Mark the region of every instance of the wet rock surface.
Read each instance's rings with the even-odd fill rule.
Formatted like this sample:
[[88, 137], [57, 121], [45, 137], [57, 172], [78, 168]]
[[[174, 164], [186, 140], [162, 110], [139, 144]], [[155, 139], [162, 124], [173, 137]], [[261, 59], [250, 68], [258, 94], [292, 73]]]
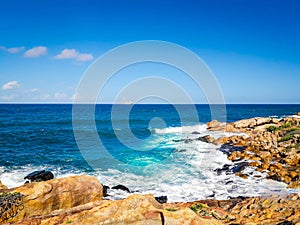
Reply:
[[[209, 130], [226, 131], [241, 133], [246, 135], [235, 135], [228, 137], [223, 137], [216, 139], [206, 136], [204, 141], [221, 145], [219, 150], [228, 155], [228, 159], [234, 162], [248, 162], [250, 167], [254, 167], [258, 171], [266, 173], [268, 178], [288, 184], [290, 188], [300, 188], [300, 118], [294, 117], [288, 117], [280, 120], [273, 118], [254, 118], [242, 120], [235, 122], [226, 124], [215, 121], [207, 124]], [[241, 176], [241, 170], [239, 169], [234, 172]], [[247, 177], [247, 173], [242, 175]], [[232, 167], [226, 168], [232, 170]], [[217, 171], [220, 172], [222, 168]]]
[[31, 173], [24, 177], [25, 180], [30, 180], [30, 182], [38, 182], [50, 180], [54, 178], [54, 176], [52, 172], [51, 171], [41, 170], [39, 171], [35, 171]]

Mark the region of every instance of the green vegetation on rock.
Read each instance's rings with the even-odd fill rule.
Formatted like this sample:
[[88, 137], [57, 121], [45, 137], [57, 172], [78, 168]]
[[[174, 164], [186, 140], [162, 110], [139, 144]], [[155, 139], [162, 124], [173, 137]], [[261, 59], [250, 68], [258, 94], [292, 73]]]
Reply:
[[24, 209], [23, 201], [24, 195], [18, 192], [13, 192], [15, 193], [1, 193], [0, 196], [0, 223], [8, 220], [16, 216], [17, 216], [18, 212]]
[[271, 132], [279, 130], [283, 130], [292, 126], [292, 124], [288, 122], [280, 126], [279, 127], [275, 126], [272, 125], [265, 129], [270, 132]]
[[174, 208], [173, 208], [166, 208], [165, 210], [172, 212], [174, 212], [178, 210]]
[[269, 126], [267, 129], [267, 131], [271, 132], [275, 131], [279, 129], [279, 127], [273, 126]]
[[281, 138], [277, 140], [279, 141], [277, 142], [282, 142], [287, 141], [292, 139], [294, 137], [291, 135], [286, 135]]

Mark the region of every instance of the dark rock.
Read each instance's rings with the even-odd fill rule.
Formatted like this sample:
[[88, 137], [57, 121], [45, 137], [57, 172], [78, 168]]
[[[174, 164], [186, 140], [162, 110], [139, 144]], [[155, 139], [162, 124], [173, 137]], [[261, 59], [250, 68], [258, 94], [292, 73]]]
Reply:
[[108, 190], [109, 188], [110, 190], [110, 187], [105, 185], [103, 185], [103, 196], [105, 197], [109, 196], [107, 192]]
[[207, 196], [207, 198], [215, 198], [215, 192], [211, 193], [213, 194]]
[[286, 221], [288, 220], [281, 222], [276, 225], [294, 225], [296, 224], [290, 221]]
[[31, 173], [24, 177], [24, 179], [27, 179], [31, 181], [32, 182], [37, 182], [50, 180], [54, 178], [54, 177], [53, 173], [49, 171], [42, 170], [40, 171], [35, 171]]
[[243, 170], [248, 166], [249, 166], [249, 162], [238, 162], [233, 165], [225, 164], [222, 168], [218, 168], [214, 170], [219, 175], [221, 175], [224, 171], [227, 174], [237, 173], [242, 171]]
[[128, 189], [126, 186], [122, 185], [117, 185], [113, 187], [112, 188], [112, 189], [116, 189], [125, 191], [129, 193], [130, 193], [129, 187]]
[[165, 203], [167, 203], [167, 196], [158, 196], [160, 197], [155, 197], [156, 201], [162, 204]]
[[231, 152], [235, 151], [238, 152], [242, 152], [247, 148], [244, 146], [234, 146], [228, 143], [222, 145], [221, 146], [219, 149], [219, 150], [228, 156], [232, 155], [231, 154]]
[[215, 139], [213, 138], [209, 135], [206, 135], [204, 136], [199, 137], [195, 140], [197, 140], [207, 143], [213, 143]]
[[225, 185], [232, 184], [234, 182], [230, 180], [231, 181], [227, 181], [225, 184]]
[[207, 138], [204, 137], [206, 136], [197, 138], [197, 140], [207, 143], [209, 143]]
[[234, 199], [240, 201], [238, 202], [243, 201], [246, 199], [250, 198], [251, 197], [243, 196], [239, 196], [235, 197], [232, 198], [231, 196], [230, 199]]
[[231, 170], [233, 173], [241, 172], [243, 170], [249, 165], [249, 162], [242, 162], [235, 164]]
[[230, 170], [231, 165], [227, 164], [225, 164], [222, 168], [218, 168], [213, 171], [217, 172], [218, 175], [221, 175], [223, 173], [221, 172], [226, 172]]
[[279, 174], [274, 174], [272, 175], [268, 175], [267, 178], [270, 179], [277, 181], [281, 181], [281, 178], [277, 175]]

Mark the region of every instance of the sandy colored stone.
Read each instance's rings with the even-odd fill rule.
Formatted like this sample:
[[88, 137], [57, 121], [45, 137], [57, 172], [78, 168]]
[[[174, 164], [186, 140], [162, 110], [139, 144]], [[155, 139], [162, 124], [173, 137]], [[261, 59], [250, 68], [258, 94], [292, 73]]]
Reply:
[[16, 217], [11, 221], [19, 221], [26, 217], [34, 216], [39, 215], [45, 215], [55, 210], [66, 209], [79, 205], [98, 200], [102, 199], [102, 186], [96, 178], [90, 176], [84, 175], [79, 176], [75, 176], [64, 178], [55, 179], [43, 182], [37, 182], [26, 184], [20, 187], [11, 190], [11, 192], [19, 192], [25, 196], [23, 200], [24, 204], [24, 209], [18, 213], [17, 217]]
[[258, 126], [270, 123], [271, 121], [271, 119], [269, 118], [260, 117], [256, 118], [256, 126]]
[[249, 166], [256, 167], [260, 166], [261, 163], [256, 161], [255, 162], [251, 162], [250, 161]]
[[215, 144], [223, 144], [227, 143], [230, 139], [229, 137], [221, 137], [215, 140], [214, 141]]
[[[300, 176], [293, 172], [289, 174], [290, 171], [300, 171], [300, 154], [299, 150], [300, 142], [300, 134], [296, 133], [300, 128], [300, 118], [288, 118], [290, 117], [279, 120], [275, 118], [253, 118], [241, 120], [221, 126], [226, 128], [230, 126], [231, 132], [236, 132], [248, 134], [248, 137], [245, 136], [235, 135], [228, 137], [222, 137], [214, 141], [217, 144], [228, 144], [234, 146], [245, 147], [245, 151], [237, 152], [234, 151], [229, 154], [228, 159], [234, 161], [242, 159], [256, 161], [249, 164], [257, 168], [258, 171], [263, 171], [267, 173], [269, 178], [287, 183], [291, 187], [298, 187]], [[278, 129], [271, 132], [266, 129], [271, 126], [279, 127]], [[292, 138], [282, 141], [282, 138], [288, 135], [292, 135]], [[213, 121], [212, 126], [217, 126], [221, 124], [217, 121]]]
[[289, 174], [289, 176], [292, 178], [296, 178], [294, 177], [298, 176], [298, 173], [294, 171], [290, 171]]
[[201, 218], [190, 209], [186, 207], [173, 211], [164, 210], [161, 205], [155, 199], [153, 195], [140, 195], [134, 194], [123, 200], [113, 201], [104, 200], [86, 204], [86, 205], [63, 211], [58, 211], [50, 215], [37, 218], [29, 218], [18, 224], [27, 225], [46, 225], [63, 224], [86, 225], [102, 224], [117, 225], [133, 224], [134, 225], [159, 225], [163, 224], [178, 225], [222, 225], [222, 222], [212, 218], [208, 219]]
[[212, 120], [212, 121], [207, 123], [207, 129], [211, 130], [215, 129], [218, 130], [222, 128], [224, 128], [225, 124], [225, 123], [217, 121], [218, 120]]
[[254, 127], [256, 124], [256, 119], [254, 118], [250, 118], [252, 119], [245, 119], [237, 121], [233, 123], [235, 128], [243, 128]]
[[5, 187], [4, 183], [3, 185], [0, 179], [0, 190], [4, 190], [8, 189], [6, 185]]

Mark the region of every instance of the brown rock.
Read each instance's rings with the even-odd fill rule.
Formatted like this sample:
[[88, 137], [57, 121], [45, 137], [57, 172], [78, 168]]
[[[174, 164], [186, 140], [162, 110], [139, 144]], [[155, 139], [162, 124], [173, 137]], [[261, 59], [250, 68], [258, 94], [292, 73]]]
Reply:
[[248, 177], [249, 176], [241, 172], [237, 172], [236, 175], [244, 179], [247, 179]]
[[204, 135], [206, 136], [200, 137], [199, 136], [198, 140], [208, 143], [215, 143], [215, 139], [209, 135]]
[[66, 209], [79, 205], [98, 200], [102, 199], [102, 186], [96, 178], [90, 176], [84, 175], [76, 176], [51, 180], [43, 182], [33, 182], [11, 190], [11, 192], [19, 192], [25, 196], [23, 200], [24, 205], [24, 209], [12, 220], [14, 222], [22, 220], [25, 217], [40, 215], [45, 215], [55, 210]]
[[250, 161], [249, 166], [256, 167], [260, 166], [261, 163], [256, 161], [257, 162], [251, 162]]
[[290, 183], [292, 179], [291, 177], [287, 176], [285, 176], [284, 179], [285, 183]]
[[238, 131], [235, 127], [234, 129], [234, 125], [232, 124], [226, 124], [225, 128], [225, 132], [238, 132]]
[[243, 128], [254, 127], [256, 124], [256, 119], [254, 118], [250, 118], [252, 119], [245, 119], [237, 121], [233, 123], [235, 128]]
[[68, 224], [89, 225], [100, 224], [119, 225], [123, 224], [146, 225], [144, 224], [155, 225], [167, 224], [178, 225], [184, 224], [191, 225], [221, 225], [222, 223], [215, 219], [205, 219], [201, 218], [188, 208], [183, 208], [173, 211], [163, 210], [161, 205], [156, 201], [153, 195], [138, 195], [134, 194], [123, 200], [115, 201], [100, 201], [92, 203], [89, 203], [83, 206], [75, 207], [69, 210], [59, 211], [53, 214], [38, 218], [29, 218], [22, 222], [23, 225], [35, 224], [36, 225], [45, 224], [49, 225], [60, 224]]
[[267, 163], [262, 163], [260, 167], [262, 170], [268, 170], [269, 168], [269, 164]]
[[300, 116], [300, 112], [298, 112], [297, 115]]
[[268, 151], [261, 151], [257, 152], [257, 155], [265, 162], [269, 162], [272, 156], [270, 152]]
[[224, 144], [228, 142], [230, 138], [228, 137], [221, 137], [216, 140], [214, 140], [214, 143], [217, 144]]
[[213, 130], [218, 130], [224, 128], [225, 124], [225, 123], [217, 121], [218, 120], [214, 120], [212, 121], [207, 123], [207, 127], [209, 127], [206, 129]]
[[292, 178], [296, 178], [294, 177], [298, 176], [298, 173], [294, 171], [290, 171], [289, 174], [289, 176]]
[[300, 180], [298, 179], [297, 181], [293, 181], [289, 183], [288, 187], [291, 188], [300, 188]]
[[286, 164], [291, 165], [297, 165], [298, 164], [298, 160], [297, 155], [291, 155], [287, 157], [284, 159], [284, 160]]
[[270, 122], [270, 123], [277, 124], [280, 122], [279, 119], [275, 118], [272, 118]]
[[283, 168], [281, 163], [276, 163], [272, 164], [272, 165], [280, 170]]
[[8, 189], [7, 186], [3, 185], [0, 179], [0, 190], [3, 190]]
[[234, 150], [228, 158], [229, 160], [234, 161], [238, 159], [237, 154], [236, 150], [235, 152]]
[[258, 126], [272, 122], [271, 121], [271, 119], [269, 118], [263, 118], [259, 117], [257, 118], [256, 119], [256, 126]]

